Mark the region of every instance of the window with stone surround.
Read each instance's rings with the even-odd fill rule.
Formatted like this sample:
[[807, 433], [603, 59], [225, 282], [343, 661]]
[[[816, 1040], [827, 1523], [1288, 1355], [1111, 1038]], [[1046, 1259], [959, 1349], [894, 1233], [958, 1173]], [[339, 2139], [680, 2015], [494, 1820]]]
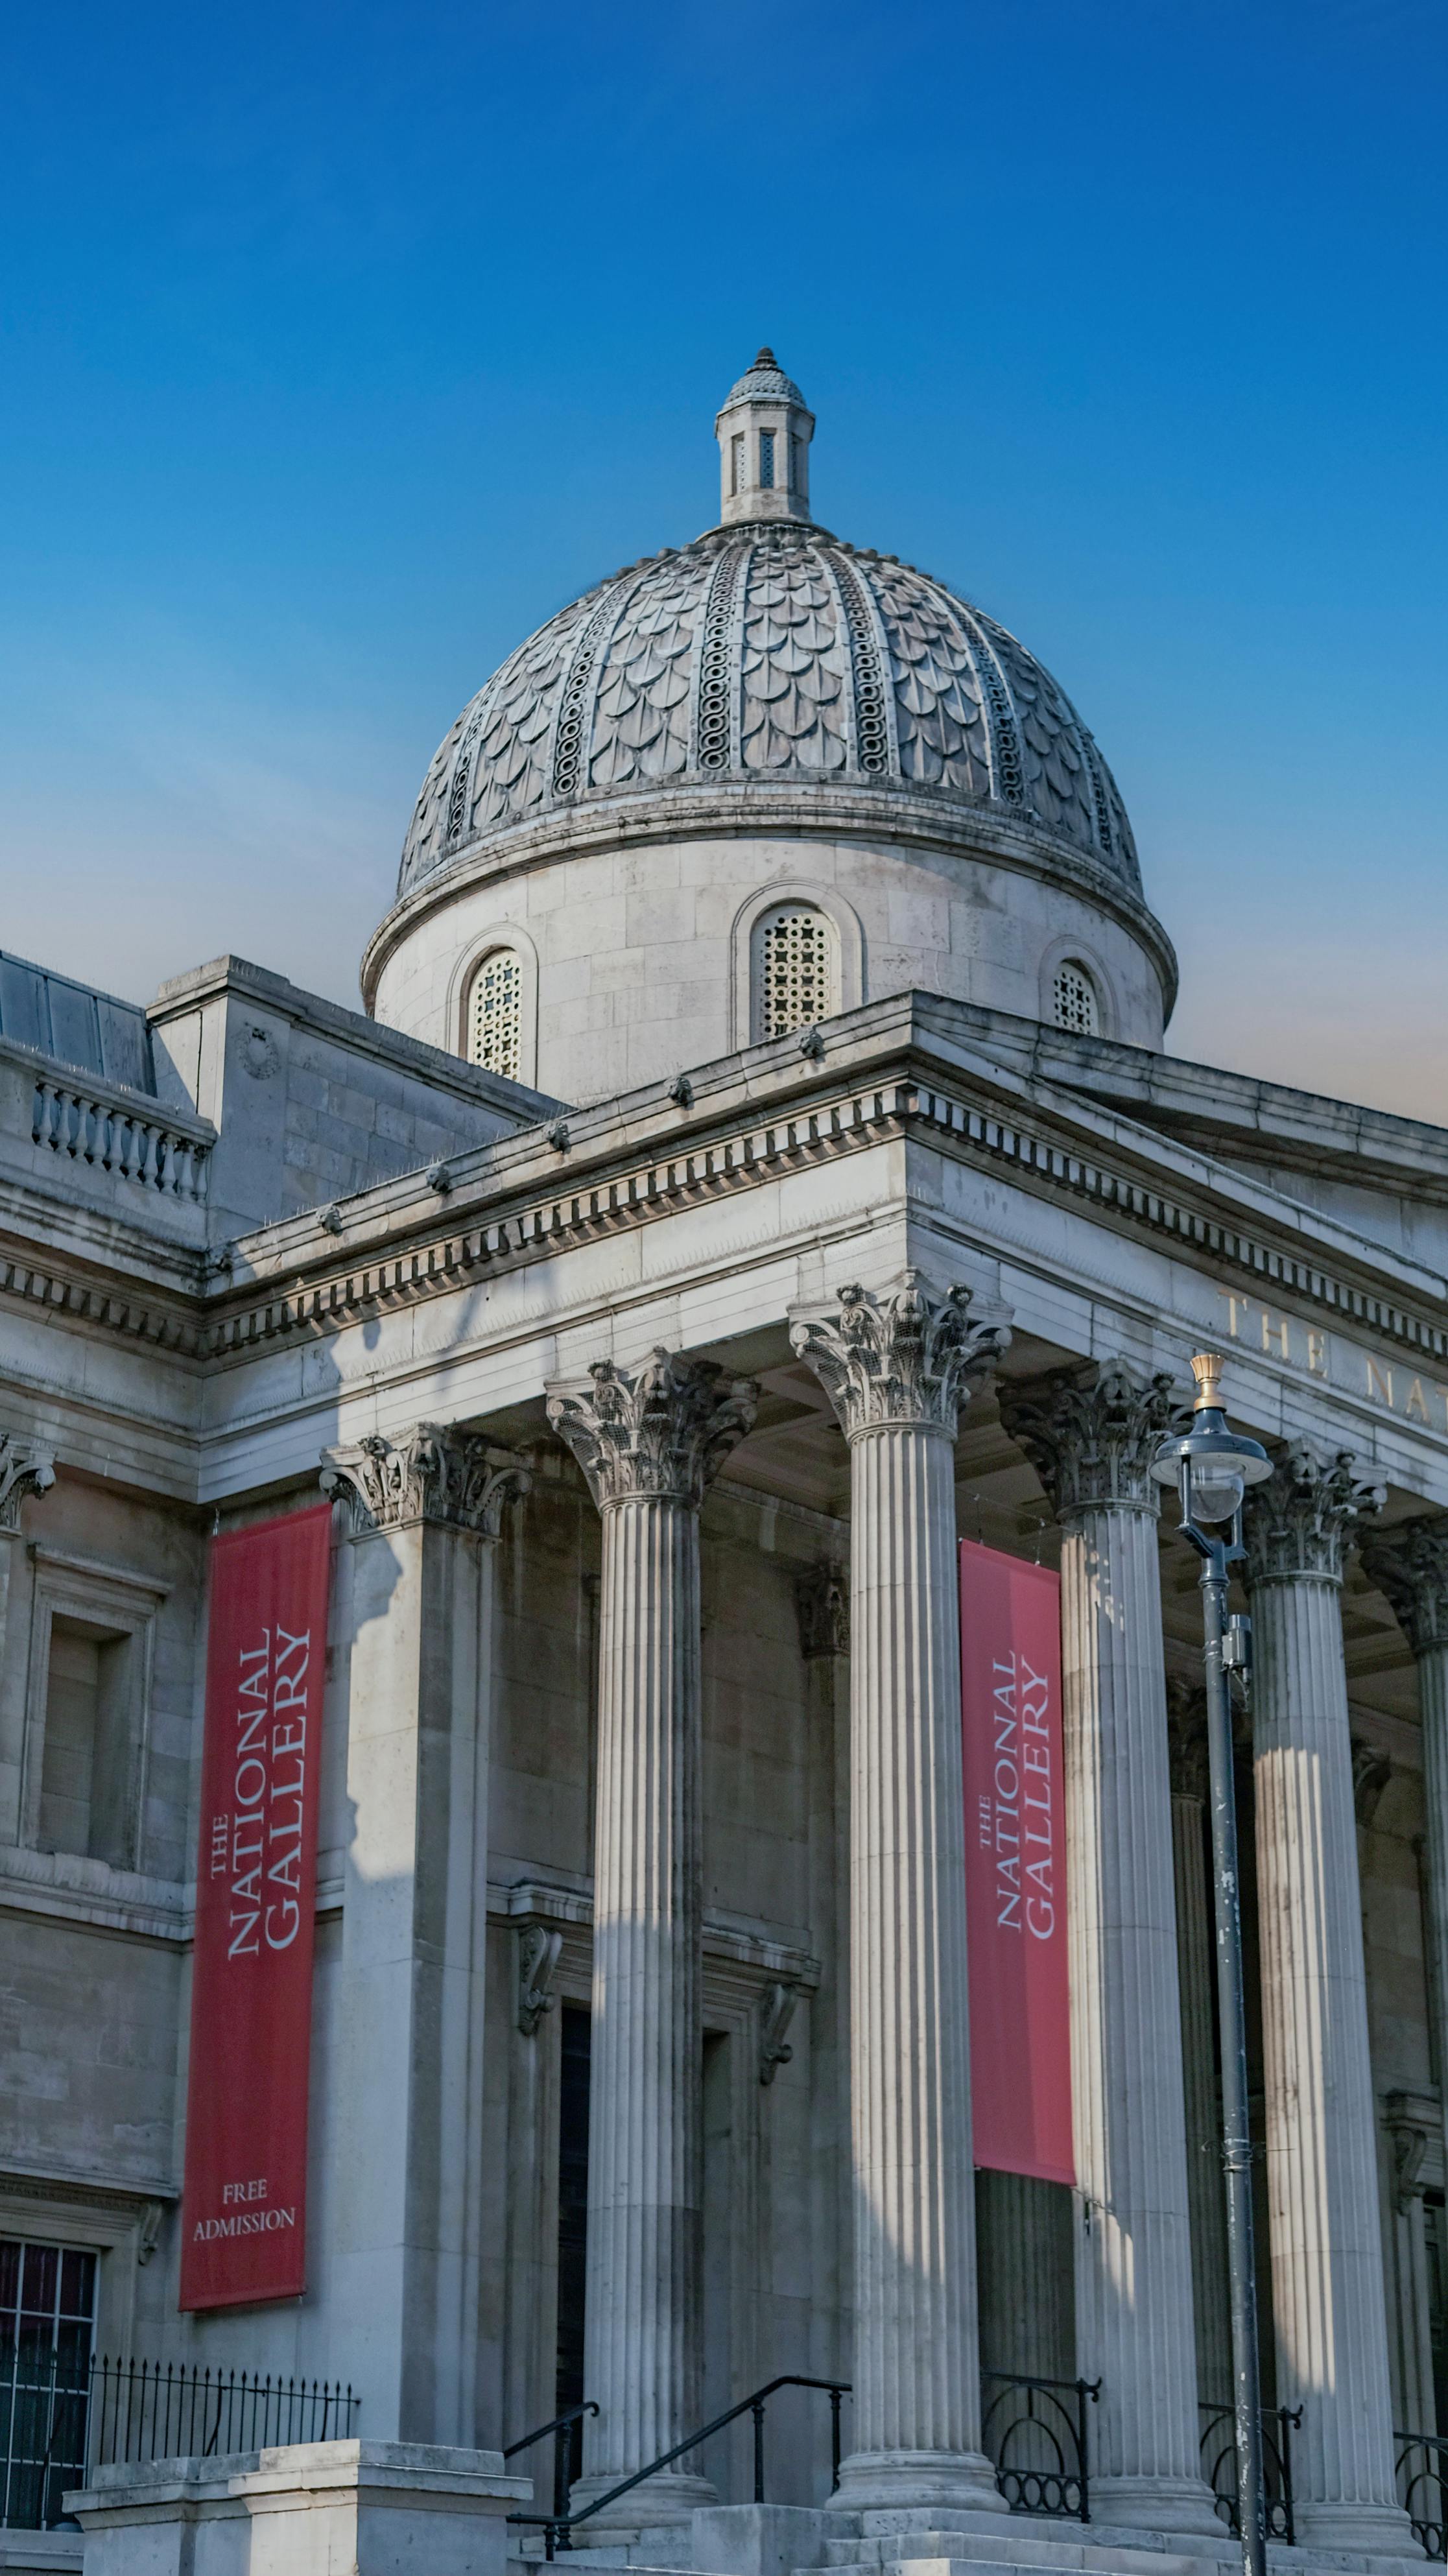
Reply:
[[829, 1017], [836, 1008], [835, 942], [832, 924], [819, 908], [801, 903], [787, 903], [765, 912], [754, 927], [752, 960], [753, 1034], [756, 1040], [775, 1038]]
[[1066, 959], [1055, 970], [1052, 989], [1054, 1021], [1059, 1028], [1079, 1034], [1099, 1034], [1100, 1016], [1095, 985], [1087, 971], [1077, 960]]
[[131, 1871], [142, 1867], [155, 1619], [170, 1587], [122, 1567], [108, 1566], [37, 1544], [20, 1839], [33, 1849], [74, 1854]]
[[770, 489], [774, 487], [775, 473], [775, 431], [766, 429], [759, 432], [759, 480], [761, 488]]
[[53, 2530], [60, 2522], [63, 2492], [84, 2482], [98, 2264], [95, 2251], [0, 2235], [0, 2529]]
[[471, 988], [467, 1013], [467, 1045], [469, 1061], [512, 1082], [521, 1080], [523, 983], [521, 962], [515, 950], [502, 947], [489, 951], [477, 968]]

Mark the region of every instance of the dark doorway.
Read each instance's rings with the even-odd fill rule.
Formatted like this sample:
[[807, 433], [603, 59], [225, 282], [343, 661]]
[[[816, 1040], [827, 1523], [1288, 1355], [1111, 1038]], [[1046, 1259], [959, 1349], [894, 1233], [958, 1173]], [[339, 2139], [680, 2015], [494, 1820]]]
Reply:
[[[584, 2400], [584, 2345], [587, 2239], [588, 2158], [591, 2022], [587, 2008], [564, 2005], [561, 2016], [557, 2278], [556, 2408], [559, 2412]], [[582, 2467], [582, 2420], [571, 2427], [570, 2476], [577, 2479]]]

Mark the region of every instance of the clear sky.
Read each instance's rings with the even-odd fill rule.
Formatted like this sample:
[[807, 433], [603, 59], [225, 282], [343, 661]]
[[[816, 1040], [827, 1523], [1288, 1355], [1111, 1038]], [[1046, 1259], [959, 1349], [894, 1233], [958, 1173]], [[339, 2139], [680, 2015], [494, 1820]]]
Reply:
[[1183, 960], [1172, 1049], [1448, 1123], [1445, 816], [1445, 107], [1448, 19], [1442, 0], [770, 0], [552, 0], [289, 0], [76, 2], [6, 14], [0, 404], [0, 943], [132, 996], [228, 947], [352, 1003], [361, 943], [390, 900], [400, 839], [428, 758], [458, 709], [520, 636], [600, 574], [714, 520], [713, 408], [766, 339], [817, 410], [812, 496], [824, 524], [936, 571], [1022, 634], [1074, 696], [1112, 761], [1134, 819], [1149, 893]]

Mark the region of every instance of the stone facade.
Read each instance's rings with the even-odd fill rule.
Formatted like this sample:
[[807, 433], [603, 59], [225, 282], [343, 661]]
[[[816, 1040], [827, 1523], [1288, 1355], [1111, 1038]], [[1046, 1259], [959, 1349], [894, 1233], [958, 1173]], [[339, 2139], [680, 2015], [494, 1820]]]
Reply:
[[[144, 1014], [8, 960], [0, 985], [0, 1894], [6, 1924], [0, 2240], [81, 2255], [94, 2349], [170, 2366], [346, 2381], [362, 2403], [349, 2440], [95, 2470], [79, 2509], [99, 2576], [151, 2557], [493, 2563], [542, 2548], [513, 2475], [551, 2505], [551, 2443], [501, 2470], [502, 2449], [587, 2399], [577, 2503], [650, 2473], [597, 2517], [605, 2557], [735, 2576], [914, 2560], [1079, 2565], [1080, 2527], [1001, 2511], [1002, 2394], [1011, 2373], [1089, 2382], [1095, 2529], [1126, 2576], [1145, 2547], [1215, 2564], [1210, 2413], [1227, 2391], [1194, 1571], [1146, 1472], [1198, 1348], [1223, 1347], [1232, 1413], [1278, 1460], [1248, 1534], [1262, 1664], [1238, 1771], [1262, 2124], [1265, 2381], [1293, 2430], [1299, 2543], [1352, 2568], [1412, 2555], [1392, 2427], [1435, 2438], [1447, 2397], [1443, 2257], [1448, 1780], [1448, 1134], [1163, 1057], [1169, 950], [1119, 870], [992, 794], [950, 808], [867, 774], [786, 780], [758, 829], [749, 781], [690, 779], [629, 819], [603, 790], [418, 875], [371, 952], [376, 1020], [344, 1013], [237, 959], [180, 978]], [[318, 1501], [332, 1498], [335, 1542], [322, 1750], [305, 2296], [289, 2305], [182, 2316], [176, 2307], [210, 1536]], [[1062, 1566], [1078, 2189], [971, 2173], [956, 1533]], [[514, 1076], [464, 1059], [466, 976], [502, 933], [534, 972]], [[754, 906], [770, 900], [824, 923], [778, 1026], [758, 1035]], [[750, 2418], [691, 2448], [698, 2427], [779, 2376], [844, 2384], [838, 2485], [824, 2388], [771, 2399], [764, 2511], [753, 2510]], [[721, 436], [804, 435], [796, 387], [769, 369], [721, 413]], [[0, 2562], [74, 2565], [79, 2533], [28, 2529], [18, 2486]], [[768, 521], [811, 530], [798, 481]]]

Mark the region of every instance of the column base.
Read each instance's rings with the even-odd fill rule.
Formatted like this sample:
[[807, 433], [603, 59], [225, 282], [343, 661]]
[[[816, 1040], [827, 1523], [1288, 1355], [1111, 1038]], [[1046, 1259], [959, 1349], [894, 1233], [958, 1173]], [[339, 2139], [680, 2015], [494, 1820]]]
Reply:
[[1294, 2533], [1299, 2548], [1413, 2559], [1423, 2555], [1406, 2512], [1397, 2506], [1355, 2502], [1294, 2501]]
[[[590, 2518], [575, 2544], [581, 2548], [589, 2547], [588, 2533], [611, 2538], [676, 2523], [688, 2524], [693, 2511], [718, 2504], [717, 2490], [709, 2479], [676, 2470], [656, 2472]], [[570, 2511], [577, 2514], [595, 2498], [606, 2495], [629, 2472], [591, 2473], [573, 2484], [570, 2494]]]
[[1213, 2536], [1218, 2542], [1231, 2535], [1216, 2509], [1211, 2492], [1203, 2479], [1159, 2476], [1114, 2476], [1091, 2474], [1090, 2501], [1093, 2522], [1120, 2528], [1142, 2528], [1158, 2534]]
[[852, 2454], [841, 2462], [838, 2486], [825, 2507], [826, 2511], [854, 2513], [881, 2510], [928, 2513], [941, 2508], [1004, 2513], [1009, 2509], [996, 2484], [993, 2466], [984, 2454], [937, 2451], [880, 2451]]

